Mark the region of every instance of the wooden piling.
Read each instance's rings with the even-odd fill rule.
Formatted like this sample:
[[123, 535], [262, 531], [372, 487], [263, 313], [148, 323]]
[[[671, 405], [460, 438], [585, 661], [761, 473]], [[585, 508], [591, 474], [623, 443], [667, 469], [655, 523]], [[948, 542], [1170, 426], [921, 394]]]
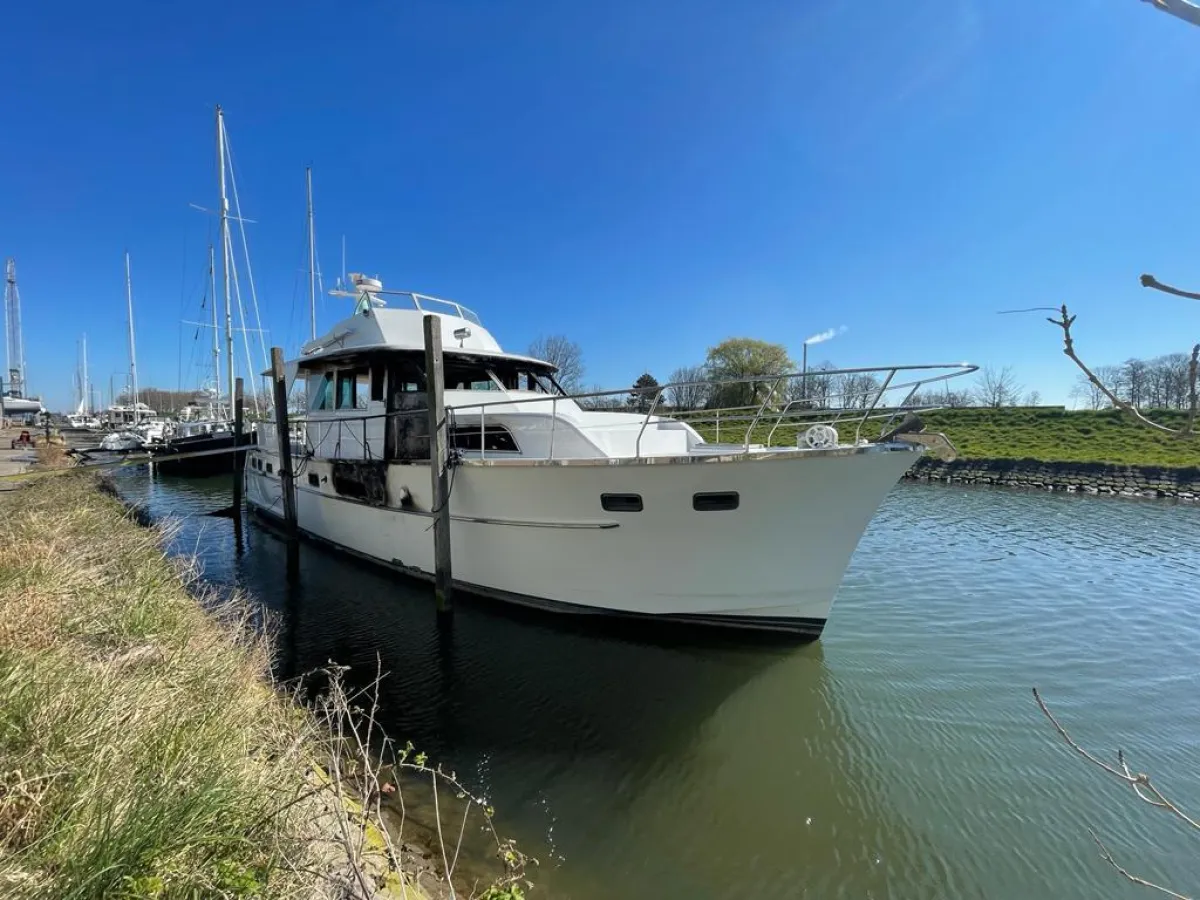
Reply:
[[242, 553], [242, 521], [245, 455], [242, 450], [244, 423], [244, 390], [243, 379], [239, 377], [235, 381], [232, 398], [233, 410], [233, 432], [234, 438], [232, 515], [236, 548], [238, 554]]
[[438, 616], [448, 616], [452, 611], [452, 561], [450, 532], [448, 434], [444, 405], [444, 385], [443, 352], [440, 316], [428, 314], [423, 319], [424, 330], [426, 386], [428, 409], [431, 485], [431, 512], [433, 516], [435, 597]]
[[242, 504], [244, 473], [244, 455], [241, 451], [244, 422], [244, 390], [243, 379], [239, 377], [235, 382], [233, 397], [233, 406], [234, 420], [233, 425], [234, 443], [233, 466], [234, 474], [233, 503], [235, 515], [240, 515]]
[[291, 452], [291, 439], [288, 425], [287, 388], [283, 352], [280, 347], [272, 347], [271, 352], [275, 421], [279, 459], [279, 475], [282, 492], [286, 535], [290, 538], [295, 538], [297, 531], [297, 515]]

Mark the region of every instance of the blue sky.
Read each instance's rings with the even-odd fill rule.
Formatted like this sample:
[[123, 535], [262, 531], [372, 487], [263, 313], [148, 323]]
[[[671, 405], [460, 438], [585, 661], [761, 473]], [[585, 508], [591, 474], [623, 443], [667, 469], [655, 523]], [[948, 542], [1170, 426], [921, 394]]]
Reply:
[[[225, 106], [258, 286], [272, 341], [292, 352], [305, 335], [304, 166], [313, 165], [320, 254], [328, 282], [337, 272], [344, 233], [350, 270], [378, 273], [388, 285], [454, 298], [476, 310], [505, 346], [520, 351], [539, 333], [564, 333], [583, 345], [588, 382], [621, 387], [647, 368], [661, 380], [728, 335], [762, 337], [798, 349], [808, 334], [844, 324], [848, 330], [812, 356], [850, 365], [961, 360], [1015, 368], [1023, 384], [1061, 402], [1075, 378], [1053, 328], [1037, 316], [996, 316], [998, 309], [1070, 302], [1082, 351], [1098, 364], [1182, 350], [1199, 335], [1200, 309], [1137, 286], [1144, 270], [1172, 283], [1200, 287], [1200, 113], [1200, 31], [1135, 0], [876, 0], [524, 2], [203, 3], [16, 3], [5, 18], [0, 255], [17, 258], [31, 389], [61, 408], [70, 402], [78, 336], [87, 331], [94, 382], [127, 368], [122, 251], [132, 252], [141, 384], [196, 384], [202, 350], [178, 321], [198, 316], [210, 219], [187, 204], [215, 205], [213, 105]], [[322, 325], [342, 317], [341, 300], [322, 300]]]

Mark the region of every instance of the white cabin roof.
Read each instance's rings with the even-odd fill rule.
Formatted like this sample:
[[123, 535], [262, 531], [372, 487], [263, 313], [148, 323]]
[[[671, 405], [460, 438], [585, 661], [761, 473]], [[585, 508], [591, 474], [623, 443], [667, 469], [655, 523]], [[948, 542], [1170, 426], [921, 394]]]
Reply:
[[498, 357], [537, 365], [541, 369], [557, 371], [553, 364], [527, 356], [505, 352], [493, 336], [482, 324], [476, 314], [457, 303], [411, 292], [383, 291], [380, 281], [359, 275], [351, 275], [360, 291], [355, 295], [348, 292], [331, 292], [340, 296], [358, 296], [354, 315], [336, 323], [329, 332], [302, 345], [299, 356], [287, 367], [310, 365], [317, 360], [371, 350], [402, 350], [424, 352], [424, 317], [432, 313], [441, 319], [442, 344], [445, 351], [457, 354]]

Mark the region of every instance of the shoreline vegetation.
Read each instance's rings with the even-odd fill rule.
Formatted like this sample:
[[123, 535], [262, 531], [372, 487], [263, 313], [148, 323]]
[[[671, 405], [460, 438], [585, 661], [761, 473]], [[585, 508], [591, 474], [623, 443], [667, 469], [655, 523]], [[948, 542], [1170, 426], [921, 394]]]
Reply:
[[[943, 432], [957, 450], [957, 458], [950, 462], [928, 455], [917, 461], [905, 476], [906, 480], [992, 485], [1106, 495], [1159, 497], [1188, 500], [1200, 499], [1200, 437], [1184, 438], [1148, 429], [1117, 409], [1072, 411], [1059, 407], [944, 408], [920, 414], [927, 432]], [[771, 433], [775, 423], [768, 414], [754, 429], [753, 441], [792, 446], [805, 426], [786, 421]], [[712, 417], [700, 411], [680, 416], [694, 421], [699, 432], [709, 441], [718, 438]], [[1173, 429], [1184, 426], [1187, 416], [1185, 411], [1151, 411], [1154, 419]], [[745, 421], [722, 426], [720, 441], [739, 443], [745, 439]], [[847, 422], [855, 422], [855, 410], [842, 415]], [[863, 435], [878, 433], [878, 428], [864, 427]]]
[[270, 642], [253, 624], [254, 608], [242, 598], [219, 597], [200, 580], [193, 565], [166, 556], [163, 528], [143, 528], [107, 482], [82, 472], [40, 478], [0, 496], [0, 895], [9, 898], [164, 898], [221, 897], [438, 899], [451, 896], [515, 900], [523, 895], [525, 857], [497, 836], [486, 803], [470, 796], [451, 775], [432, 768], [410, 748], [395, 751], [377, 731], [371, 690], [351, 694], [335, 667], [320, 674], [327, 688], [306, 706], [270, 680]]

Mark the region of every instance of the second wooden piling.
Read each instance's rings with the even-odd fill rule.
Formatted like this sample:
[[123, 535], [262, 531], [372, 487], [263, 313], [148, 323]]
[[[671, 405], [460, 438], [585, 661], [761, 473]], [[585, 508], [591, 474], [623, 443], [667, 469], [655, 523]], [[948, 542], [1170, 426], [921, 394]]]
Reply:
[[444, 402], [443, 348], [441, 334], [441, 321], [438, 315], [426, 314], [423, 319], [426, 366], [426, 388], [428, 407], [431, 484], [430, 512], [433, 516], [435, 601], [439, 616], [448, 616], [452, 611], [452, 563], [450, 531], [448, 433]]
[[284, 517], [286, 533], [289, 538], [294, 538], [297, 533], [297, 514], [291, 451], [291, 437], [288, 423], [287, 388], [283, 352], [280, 347], [272, 347], [271, 354], [275, 421], [279, 460], [279, 476], [282, 492]]

